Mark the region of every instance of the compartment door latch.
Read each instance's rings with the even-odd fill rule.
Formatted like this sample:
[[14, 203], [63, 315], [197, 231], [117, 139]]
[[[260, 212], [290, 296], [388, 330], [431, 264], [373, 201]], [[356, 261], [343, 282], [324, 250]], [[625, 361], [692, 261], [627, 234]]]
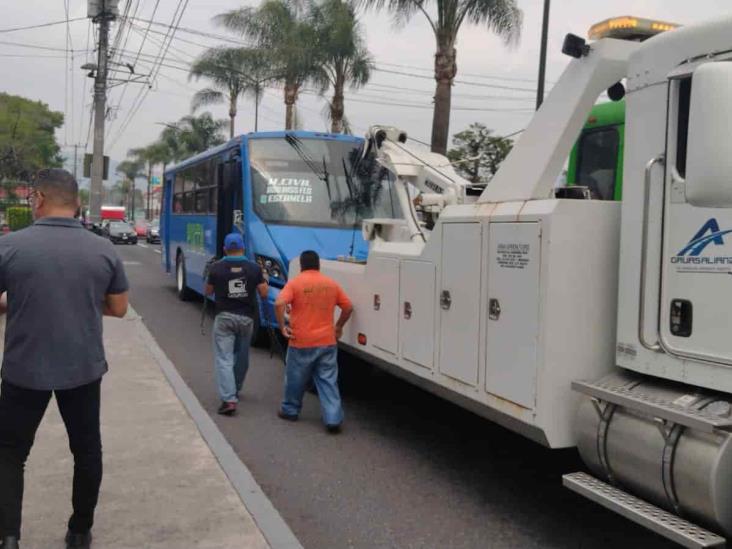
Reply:
[[501, 308], [499, 300], [496, 298], [489, 298], [489, 318], [492, 320], [498, 320], [500, 316], [501, 312]]

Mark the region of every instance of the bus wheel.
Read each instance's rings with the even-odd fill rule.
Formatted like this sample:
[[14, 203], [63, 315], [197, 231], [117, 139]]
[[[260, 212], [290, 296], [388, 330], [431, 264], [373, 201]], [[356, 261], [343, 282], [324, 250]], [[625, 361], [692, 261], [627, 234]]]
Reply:
[[189, 301], [192, 297], [192, 291], [188, 288], [186, 278], [185, 260], [183, 254], [179, 253], [176, 259], [176, 286], [178, 298], [183, 301]]

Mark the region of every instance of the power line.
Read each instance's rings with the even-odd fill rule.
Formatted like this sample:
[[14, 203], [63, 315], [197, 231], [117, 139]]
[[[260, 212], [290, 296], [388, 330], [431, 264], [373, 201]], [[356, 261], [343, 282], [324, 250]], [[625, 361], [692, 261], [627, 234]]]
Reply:
[[[527, 102], [526, 101], [533, 103], [533, 98], [502, 95], [465, 94], [457, 92], [452, 93], [452, 97], [467, 99], [484, 100], [501, 100]], [[406, 91], [423, 95], [434, 96], [434, 91], [389, 85], [369, 82], [363, 88], [381, 88], [372, 91], [381, 92], [388, 92], [392, 90], [399, 91]]]
[[[512, 96], [494, 95], [462, 94], [456, 91], [452, 96], [466, 99], [485, 100], [529, 101], [533, 102], [532, 98]], [[409, 91], [427, 95], [434, 95], [433, 91], [421, 89], [398, 86], [394, 86], [375, 83], [368, 83], [365, 87], [367, 88], [371, 86], [400, 91]], [[183, 59], [179, 59], [180, 62], [185, 64], [186, 68], [170, 65], [163, 65], [177, 70], [189, 72], [190, 62]], [[171, 49], [189, 57], [195, 59], [194, 55], [190, 53], [171, 46]], [[247, 76], [243, 73], [238, 73], [244, 76]]]
[[[45, 46], [39, 46], [35, 44], [31, 44], [23, 43], [8, 41], [0, 41], [0, 44], [27, 48], [31, 49], [35, 49], [48, 51], [59, 52], [59, 51], [70, 52], [69, 48], [64, 48]], [[73, 53], [85, 53], [85, 50], [73, 50]]]
[[[434, 105], [427, 105], [412, 103], [384, 101], [380, 101], [350, 97], [348, 101], [387, 106], [394, 106], [410, 108], [427, 109], [433, 109]], [[450, 111], [467, 111], [490, 112], [503, 112], [526, 113], [533, 113], [535, 109], [523, 108], [489, 108], [460, 106], [452, 106]], [[318, 95], [316, 92], [312, 92], [304, 89], [301, 93], [305, 94]]]
[[[499, 89], [514, 91], [529, 92], [534, 93], [536, 89], [514, 87], [510, 86], [505, 86], [497, 84], [492, 84], [473, 82], [455, 79], [453, 82], [459, 84], [479, 87]], [[391, 70], [374, 67], [373, 70], [384, 73], [430, 80], [434, 80], [434, 77], [412, 73]]]
[[[70, 81], [70, 95], [69, 100], [70, 116], [68, 120], [65, 120], [65, 133], [71, 137], [72, 142], [76, 143], [75, 132], [74, 134], [75, 120], [75, 78], [74, 63], [75, 61], [73, 40], [71, 32], [69, 13], [69, 0], [64, 0], [64, 7], [66, 22], [66, 45], [67, 49], [66, 56], [66, 67], [65, 82]], [[68, 92], [65, 88], [65, 94]]]
[[[152, 23], [157, 12], [158, 7], [161, 0], [156, 0], [156, 1], [151, 17], [151, 22], [149, 23], [144, 35], [136, 56], [135, 61], [133, 61], [133, 67], [138, 60], [143, 48], [149, 34]], [[134, 30], [134, 26], [131, 22], [131, 29]]]
[[68, 0], [64, 0], [64, 7], [66, 18], [65, 52], [64, 81], [64, 145], [68, 145], [69, 131], [69, 107], [68, 103], [69, 99], [69, 50], [71, 46], [69, 42], [69, 34], [70, 36], [68, 20], [69, 13], [68, 4]]
[[[83, 111], [84, 103], [84, 99], [86, 95], [87, 77], [83, 79], [81, 99], [80, 113]], [[88, 51], [90, 43], [92, 26], [91, 20], [89, 20], [87, 30], [86, 50]], [[83, 121], [84, 119], [81, 113], [79, 117], [79, 139], [83, 134]], [[87, 53], [85, 57], [85, 63], [89, 63], [89, 54]]]
[[[490, 75], [475, 73], [460, 73], [465, 76], [482, 79], [497, 80], [520, 82], [535, 83], [534, 79], [510, 77], [494, 75]], [[377, 61], [377, 64], [387, 66], [427, 72], [434, 74], [434, 68], [430, 68], [408, 65], [399, 64], [382, 61]]]
[[[185, 0], [185, 3], [181, 6], [182, 0], [179, 0], [169, 27], [170, 36], [167, 44], [164, 49], [160, 49], [158, 56], [154, 62], [149, 81], [153, 82], [160, 70], [172, 42], [174, 38], [188, 4], [190, 0]], [[126, 119], [121, 126], [111, 145], [113, 147], [119, 139], [124, 133], [143, 103], [150, 90], [150, 86], [142, 89], [138, 96], [137, 103], [133, 103], [133, 106]], [[165, 45], [165, 37], [163, 42]]]
[[64, 59], [66, 55], [55, 55], [33, 54], [0, 54], [0, 57], [9, 58], [45, 58]]
[[17, 27], [0, 29], [0, 33], [6, 33], [27, 30], [42, 28], [64, 24], [84, 20], [87, 18], [85, 17], [81, 17], [69, 19], [68, 17], [63, 20], [28, 26]]
[[[251, 46], [251, 44], [241, 40], [238, 40], [229, 36], [206, 32], [185, 27], [177, 27], [178, 31], [203, 37], [215, 39], [241, 46]], [[170, 25], [152, 20], [153, 19], [132, 18], [133, 20], [158, 26], [162, 26], [170, 29]], [[205, 47], [210, 47], [210, 45], [206, 45]]]
[[[120, 49], [115, 54], [120, 61], [122, 58], [122, 52], [124, 52], [126, 46], [130, 35], [134, 29], [131, 21], [128, 19], [127, 24], [128, 29], [126, 38]], [[124, 85], [117, 101], [117, 110], [121, 107], [123, 101], [131, 80], [131, 76]], [[145, 42], [145, 38], [144, 37], [140, 47], [135, 62], [132, 63], [133, 68], [136, 63], [136, 61], [140, 54]], [[133, 13], [133, 17], [135, 16], [140, 5], [140, 1], [138, 0]], [[159, 4], [159, 0], [157, 0], [153, 12], [153, 18]]]

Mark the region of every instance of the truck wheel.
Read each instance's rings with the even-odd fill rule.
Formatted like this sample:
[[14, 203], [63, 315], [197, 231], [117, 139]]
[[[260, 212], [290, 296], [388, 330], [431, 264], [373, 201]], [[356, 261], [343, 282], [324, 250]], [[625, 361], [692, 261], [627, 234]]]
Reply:
[[187, 301], [191, 299], [193, 295], [193, 293], [187, 285], [186, 277], [185, 260], [183, 254], [179, 253], [176, 259], [176, 286], [178, 298], [182, 301]]

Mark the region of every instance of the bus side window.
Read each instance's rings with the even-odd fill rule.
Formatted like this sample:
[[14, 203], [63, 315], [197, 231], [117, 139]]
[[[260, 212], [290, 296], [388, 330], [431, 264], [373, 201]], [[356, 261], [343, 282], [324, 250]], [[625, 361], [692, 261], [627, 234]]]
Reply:
[[209, 190], [205, 188], [195, 192], [195, 213], [204, 214], [208, 213]]
[[209, 191], [208, 212], [212, 214], [216, 214], [218, 207], [218, 187], [210, 187]]
[[183, 197], [184, 185], [184, 177], [183, 173], [179, 172], [175, 175], [175, 179], [173, 189], [173, 212], [177, 214], [183, 213], [184, 209], [184, 201]]
[[194, 192], [190, 191], [183, 194], [183, 212], [188, 213], [192, 213], [194, 210]]

